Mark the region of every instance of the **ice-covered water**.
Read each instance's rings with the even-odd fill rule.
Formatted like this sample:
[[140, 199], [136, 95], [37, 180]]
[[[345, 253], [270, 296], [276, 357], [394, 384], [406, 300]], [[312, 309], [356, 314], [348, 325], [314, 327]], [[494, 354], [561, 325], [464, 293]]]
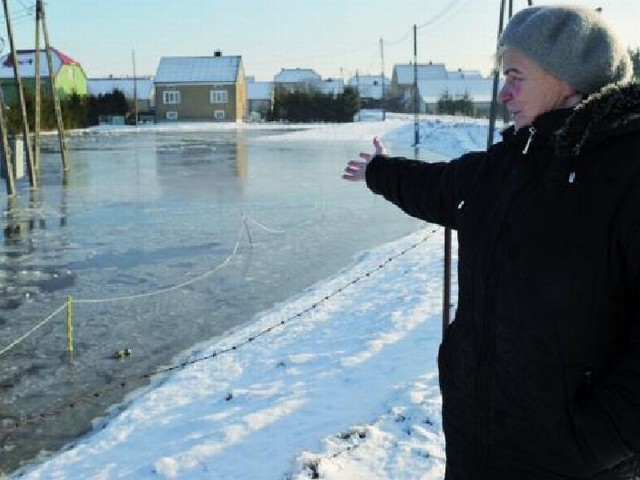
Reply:
[[[0, 473], [10, 470], [42, 449], [56, 449], [88, 428], [90, 421], [132, 389], [145, 383], [144, 375], [164, 365], [173, 365], [177, 354], [251, 320], [258, 312], [268, 309], [350, 264], [359, 251], [401, 237], [422, 225], [362, 188], [339, 179], [345, 160], [354, 158], [362, 144], [320, 141], [296, 142], [263, 141], [265, 136], [280, 135], [279, 131], [241, 129], [210, 131], [153, 131], [75, 134], [68, 139], [70, 171], [63, 176], [54, 138], [45, 139], [39, 189], [30, 191], [22, 179], [19, 196], [3, 216], [4, 243], [0, 248], [0, 350], [28, 331], [72, 297], [75, 346], [74, 363], [68, 363], [66, 317], [64, 310], [0, 357]], [[113, 352], [130, 348], [132, 355], [116, 361]]]

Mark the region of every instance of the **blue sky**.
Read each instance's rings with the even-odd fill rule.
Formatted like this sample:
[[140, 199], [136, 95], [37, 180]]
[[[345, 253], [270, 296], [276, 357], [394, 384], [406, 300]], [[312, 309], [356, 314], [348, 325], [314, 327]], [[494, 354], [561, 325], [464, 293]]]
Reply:
[[[491, 68], [491, 57], [497, 33], [500, 0], [356, 0], [49, 0], [45, 3], [50, 43], [82, 64], [89, 77], [133, 75], [132, 51], [135, 51], [137, 73], [153, 75], [162, 56], [204, 56], [219, 50], [228, 55], [242, 55], [247, 75], [254, 75], [257, 80], [270, 80], [282, 68], [312, 68], [325, 78], [349, 78], [356, 74], [379, 74], [382, 67], [380, 39], [383, 39], [385, 73], [390, 77], [394, 63], [405, 63], [413, 60], [413, 24], [418, 25], [418, 61], [445, 63], [448, 69], [477, 69], [488, 75]], [[640, 30], [636, 26], [640, 13], [640, 2], [636, 0], [574, 0], [580, 4], [592, 7], [600, 6], [609, 20], [618, 30], [625, 43], [631, 46], [640, 46]], [[9, 0], [17, 48], [33, 48], [35, 41], [33, 7], [35, 0]], [[534, 5], [566, 3], [571, 0], [534, 1]], [[514, 10], [526, 7], [527, 0], [513, 0]], [[0, 34], [6, 38], [6, 29], [3, 24]]]

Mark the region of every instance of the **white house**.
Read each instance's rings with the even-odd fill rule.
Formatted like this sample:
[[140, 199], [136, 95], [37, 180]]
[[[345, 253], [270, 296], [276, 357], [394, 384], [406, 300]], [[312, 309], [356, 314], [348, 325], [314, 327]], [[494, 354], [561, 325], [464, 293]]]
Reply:
[[318, 83], [322, 81], [321, 76], [312, 69], [303, 68], [289, 69], [283, 69], [274, 76], [274, 82], [275, 88], [282, 88], [289, 92], [298, 91], [310, 91]]
[[485, 116], [489, 113], [493, 92], [493, 77], [483, 77], [478, 70], [447, 70], [445, 64], [441, 63], [416, 64], [409, 64], [395, 65], [390, 88], [391, 95], [396, 97], [406, 111], [412, 111], [414, 107], [414, 94], [416, 82], [418, 89], [418, 109], [420, 113], [438, 113], [437, 106], [438, 100], [446, 95], [453, 99], [458, 99], [468, 95], [474, 106], [474, 115], [479, 116]]
[[271, 110], [272, 106], [274, 91], [274, 82], [256, 81], [253, 78], [247, 77], [247, 114], [250, 120], [263, 120]]

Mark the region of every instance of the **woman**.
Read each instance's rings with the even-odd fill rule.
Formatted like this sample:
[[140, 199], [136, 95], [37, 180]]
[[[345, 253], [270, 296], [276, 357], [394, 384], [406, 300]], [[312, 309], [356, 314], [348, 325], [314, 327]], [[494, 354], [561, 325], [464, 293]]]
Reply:
[[500, 142], [483, 152], [471, 152], [449, 163], [431, 164], [387, 156], [376, 138], [376, 155], [361, 154], [361, 160], [348, 163], [343, 178], [354, 181], [366, 180], [368, 187], [413, 216], [457, 230], [459, 249], [459, 298], [455, 319], [445, 333], [438, 357], [447, 458], [446, 480], [634, 479], [640, 477], [640, 87], [629, 82], [633, 71], [627, 51], [598, 13], [583, 8], [543, 6], [524, 9], [512, 18], [499, 39], [498, 55], [506, 79], [499, 96], [514, 120]]

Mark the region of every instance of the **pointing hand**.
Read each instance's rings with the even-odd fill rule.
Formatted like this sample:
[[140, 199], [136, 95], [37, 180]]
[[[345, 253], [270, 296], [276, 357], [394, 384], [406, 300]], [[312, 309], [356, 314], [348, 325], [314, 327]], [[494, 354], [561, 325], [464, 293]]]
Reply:
[[377, 155], [386, 155], [386, 150], [381, 140], [377, 136], [372, 140], [375, 148], [375, 153], [372, 154], [361, 152], [359, 156], [361, 160], [349, 161], [344, 171], [342, 178], [346, 180], [355, 182], [365, 180], [366, 167], [373, 157]]

